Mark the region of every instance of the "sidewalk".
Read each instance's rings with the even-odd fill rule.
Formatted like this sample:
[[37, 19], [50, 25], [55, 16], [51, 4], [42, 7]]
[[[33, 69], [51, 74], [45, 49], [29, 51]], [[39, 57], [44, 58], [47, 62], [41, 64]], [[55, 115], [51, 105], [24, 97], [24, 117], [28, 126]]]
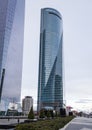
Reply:
[[0, 129], [8, 129], [13, 128], [19, 123], [20, 123], [24, 122], [25, 119], [19, 119], [19, 121], [18, 123], [18, 119], [0, 119]]
[[65, 127], [59, 130], [92, 130], [92, 118], [82, 117], [77, 117], [75, 118], [71, 121], [65, 126], [63, 126]]
[[[0, 119], [0, 125], [6, 125], [13, 124], [17, 124], [18, 123], [18, 119]], [[19, 123], [24, 122], [25, 119], [19, 119]]]

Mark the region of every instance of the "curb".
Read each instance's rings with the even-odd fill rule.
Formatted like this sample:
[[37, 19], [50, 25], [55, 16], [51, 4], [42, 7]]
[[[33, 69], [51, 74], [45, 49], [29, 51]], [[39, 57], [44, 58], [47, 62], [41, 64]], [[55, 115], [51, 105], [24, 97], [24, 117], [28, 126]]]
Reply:
[[73, 119], [62, 128], [58, 130], [65, 130], [68, 126], [75, 118]]

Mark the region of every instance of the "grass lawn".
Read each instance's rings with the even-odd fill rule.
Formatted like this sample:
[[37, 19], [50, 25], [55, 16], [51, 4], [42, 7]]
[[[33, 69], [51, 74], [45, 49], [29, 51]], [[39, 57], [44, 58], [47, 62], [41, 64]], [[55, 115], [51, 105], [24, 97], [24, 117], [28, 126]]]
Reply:
[[73, 116], [69, 116], [67, 117], [57, 117], [53, 119], [40, 120], [36, 122], [33, 122], [24, 124], [20, 124], [16, 126], [15, 130], [58, 130], [63, 127], [65, 126], [63, 125], [65, 125], [74, 118]]

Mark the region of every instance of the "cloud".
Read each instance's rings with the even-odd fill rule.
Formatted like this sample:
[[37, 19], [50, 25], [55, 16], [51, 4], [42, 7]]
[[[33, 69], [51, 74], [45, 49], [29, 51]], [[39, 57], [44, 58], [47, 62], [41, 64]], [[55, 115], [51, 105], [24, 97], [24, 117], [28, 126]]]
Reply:
[[92, 103], [92, 99], [80, 99], [77, 101], [74, 102], [77, 103], [83, 103], [81, 104], [85, 103], [83, 104], [88, 103]]

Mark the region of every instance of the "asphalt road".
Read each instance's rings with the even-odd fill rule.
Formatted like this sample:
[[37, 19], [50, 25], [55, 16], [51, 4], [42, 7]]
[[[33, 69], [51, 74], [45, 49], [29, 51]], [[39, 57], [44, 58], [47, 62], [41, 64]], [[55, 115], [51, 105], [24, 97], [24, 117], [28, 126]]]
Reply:
[[91, 118], [78, 117], [74, 119], [67, 125], [62, 129], [59, 130], [92, 130], [92, 118]]

